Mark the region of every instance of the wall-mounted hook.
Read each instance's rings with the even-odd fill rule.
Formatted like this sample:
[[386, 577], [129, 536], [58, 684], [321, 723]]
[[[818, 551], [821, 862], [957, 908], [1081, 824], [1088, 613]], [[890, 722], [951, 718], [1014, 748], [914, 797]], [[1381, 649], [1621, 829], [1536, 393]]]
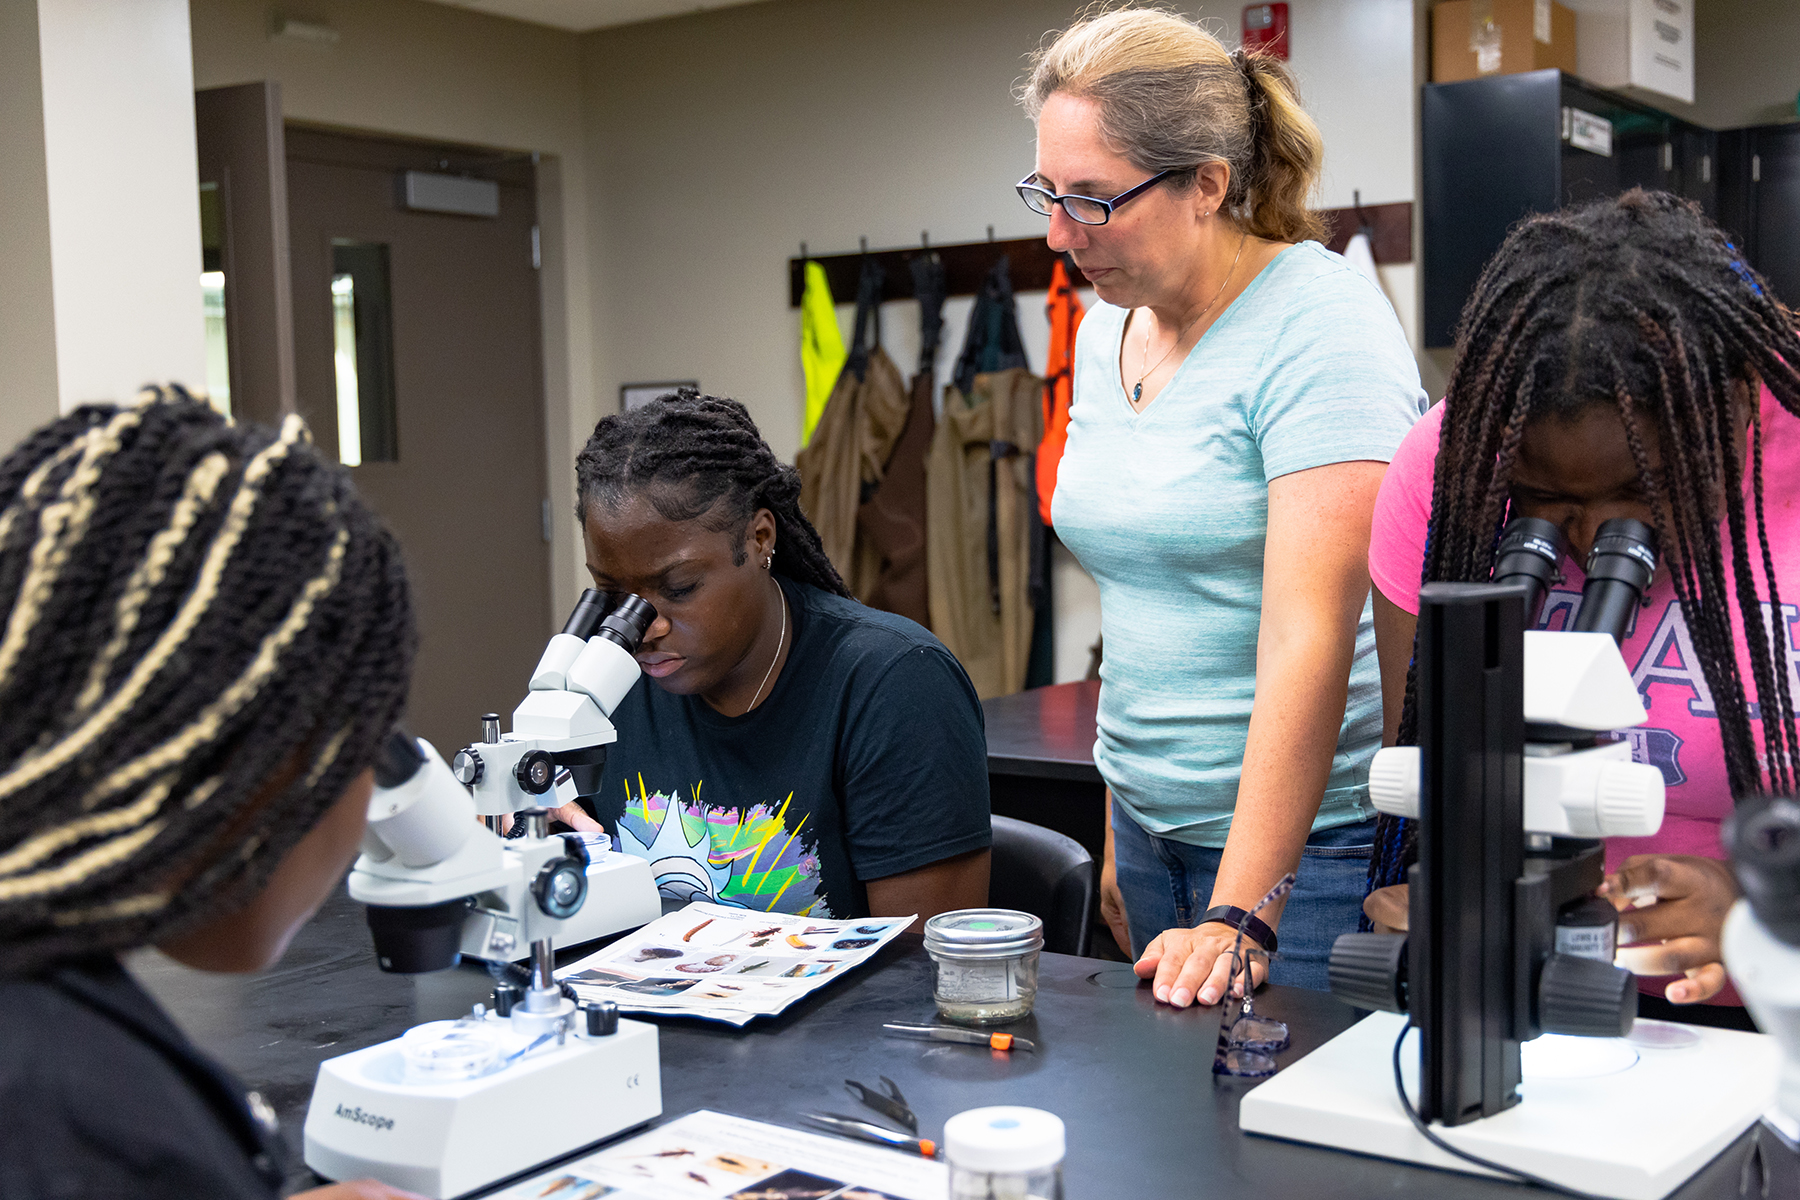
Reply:
[[807, 243], [803, 240], [800, 244], [800, 257], [803, 262], [808, 259]]
[[921, 241], [922, 249], [929, 251], [930, 247], [928, 230], [921, 230]]
[[995, 241], [994, 225], [987, 225], [987, 240], [990, 244]]
[[867, 238], [865, 236], [859, 238], [860, 252], [864, 254], [868, 252]]

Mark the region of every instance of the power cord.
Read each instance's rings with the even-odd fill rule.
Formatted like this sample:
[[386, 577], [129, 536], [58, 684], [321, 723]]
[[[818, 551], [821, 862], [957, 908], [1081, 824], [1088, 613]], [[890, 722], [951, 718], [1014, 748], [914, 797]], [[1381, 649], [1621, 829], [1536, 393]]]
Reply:
[[1432, 1145], [1451, 1155], [1474, 1165], [1564, 1196], [1576, 1197], [1580, 1200], [1609, 1200], [1609, 1198], [1561, 1185], [1527, 1171], [1488, 1160], [1453, 1146], [1434, 1133], [1418, 1113], [1406, 1093], [1401, 1070], [1401, 1050], [1407, 1034], [1415, 1027], [1408, 1023], [1402, 1029], [1395, 1043], [1392, 1059], [1395, 1087], [1404, 1111], [1417, 1131]]

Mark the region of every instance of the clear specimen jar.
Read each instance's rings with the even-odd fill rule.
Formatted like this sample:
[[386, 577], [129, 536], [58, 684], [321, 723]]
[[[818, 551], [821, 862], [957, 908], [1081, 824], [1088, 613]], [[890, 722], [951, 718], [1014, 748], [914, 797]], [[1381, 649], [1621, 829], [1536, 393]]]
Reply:
[[950, 911], [930, 918], [924, 928], [924, 946], [936, 965], [935, 998], [940, 1015], [948, 1021], [972, 1025], [990, 1025], [1018, 1020], [1031, 1012], [1036, 994], [1039, 956], [1043, 943], [1043, 922], [1033, 914], [1007, 909], [986, 908]]

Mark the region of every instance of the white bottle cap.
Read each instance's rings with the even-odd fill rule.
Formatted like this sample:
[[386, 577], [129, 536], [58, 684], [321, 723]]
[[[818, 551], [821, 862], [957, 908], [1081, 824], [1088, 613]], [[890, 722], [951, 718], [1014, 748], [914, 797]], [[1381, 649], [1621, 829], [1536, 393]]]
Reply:
[[1065, 1154], [1065, 1129], [1063, 1121], [1052, 1113], [1030, 1107], [996, 1106], [968, 1110], [950, 1118], [945, 1127], [944, 1144], [946, 1158], [952, 1167], [984, 1173], [1010, 1172], [1021, 1173], [1047, 1170], [1060, 1164]]

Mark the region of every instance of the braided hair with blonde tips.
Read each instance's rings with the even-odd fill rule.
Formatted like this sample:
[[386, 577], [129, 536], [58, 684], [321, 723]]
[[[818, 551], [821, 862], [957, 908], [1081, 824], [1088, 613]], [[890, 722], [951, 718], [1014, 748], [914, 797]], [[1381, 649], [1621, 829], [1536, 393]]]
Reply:
[[799, 508], [800, 476], [796, 469], [777, 460], [742, 403], [685, 388], [663, 395], [629, 412], [602, 418], [577, 458], [577, 520], [582, 521], [595, 503], [613, 508], [640, 494], [668, 521], [704, 519], [706, 526], [736, 538], [735, 565], [744, 563], [743, 538], [757, 510], [768, 509], [777, 524], [772, 571], [836, 595], [852, 595], [825, 553], [817, 531]]
[[[1484, 270], [1462, 316], [1438, 449], [1422, 582], [1488, 580], [1509, 508], [1513, 470], [1527, 425], [1544, 417], [1571, 420], [1598, 406], [1617, 409], [1646, 494], [1675, 592], [1717, 714], [1730, 790], [1736, 800], [1765, 790], [1791, 795], [1800, 783], [1800, 743], [1790, 682], [1788, 639], [1765, 519], [1762, 422], [1754, 386], [1759, 379], [1786, 412], [1800, 417], [1800, 342], [1790, 313], [1697, 206], [1667, 194], [1633, 190], [1620, 197], [1529, 219], [1517, 226]], [[1369, 878], [1375, 887], [1401, 882], [1415, 854], [1415, 824], [1382, 816]], [[1397, 741], [1412, 745], [1418, 727], [1416, 661], [1409, 671]], [[1640, 428], [1655, 429], [1661, 465], [1653, 469]], [[1748, 417], [1750, 463], [1741, 462], [1736, 441]], [[1749, 659], [1750, 680], [1742, 679], [1736, 652], [1740, 634]], [[1749, 475], [1749, 504], [1739, 482]], [[1757, 596], [1757, 574], [1768, 592]]]
[[358, 497], [345, 470], [315, 453], [303, 423], [291, 416], [279, 431], [231, 422], [177, 387], [148, 389], [130, 404], [86, 406], [36, 431], [0, 463], [0, 801], [0, 974], [30, 973], [71, 957], [155, 943], [249, 900], [280, 861], [369, 763], [405, 700], [416, 639], [400, 548]]

